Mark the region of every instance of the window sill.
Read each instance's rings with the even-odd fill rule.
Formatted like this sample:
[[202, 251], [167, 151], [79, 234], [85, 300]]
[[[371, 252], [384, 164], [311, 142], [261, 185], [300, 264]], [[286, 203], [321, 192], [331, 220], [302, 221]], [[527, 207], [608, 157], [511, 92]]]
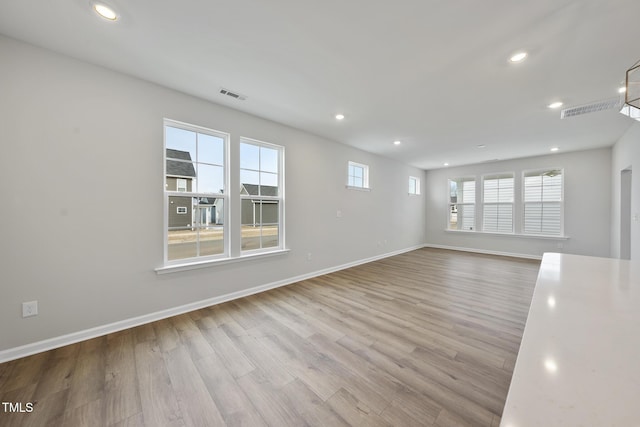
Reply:
[[371, 191], [371, 188], [367, 187], [358, 187], [346, 185], [345, 188], [350, 190], [363, 191], [367, 192]]
[[539, 239], [556, 240], [567, 240], [571, 238], [568, 236], [561, 236], [543, 235], [529, 234], [507, 233], [488, 232], [480, 231], [454, 230], [446, 229], [444, 231], [448, 233], [455, 233], [474, 235], [472, 234], [481, 235], [485, 235], [506, 237], [525, 238]]
[[181, 264], [176, 264], [160, 267], [155, 269], [156, 274], [164, 274], [211, 267], [219, 265], [241, 262], [254, 259], [266, 258], [268, 257], [282, 255], [290, 252], [290, 249], [279, 249], [274, 251], [254, 253], [239, 256], [239, 257], [211, 260], [190, 262]]

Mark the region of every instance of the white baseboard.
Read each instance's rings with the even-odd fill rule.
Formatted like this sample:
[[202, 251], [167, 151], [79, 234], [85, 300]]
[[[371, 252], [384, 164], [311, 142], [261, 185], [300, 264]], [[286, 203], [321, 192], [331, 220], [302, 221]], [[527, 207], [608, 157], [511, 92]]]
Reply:
[[540, 260], [542, 259], [542, 256], [535, 255], [514, 253], [488, 250], [483, 249], [469, 248], [432, 244], [427, 244], [423, 245], [423, 247], [442, 249], [459, 251], [476, 253], [502, 256], [518, 258]]
[[2, 363], [75, 343], [167, 318], [206, 307], [222, 303], [298, 282], [352, 267], [419, 249], [424, 246], [419, 245], [340, 265], [297, 276], [239, 291], [163, 310], [132, 318], [44, 340], [5, 350], [0, 351], [0, 363]]

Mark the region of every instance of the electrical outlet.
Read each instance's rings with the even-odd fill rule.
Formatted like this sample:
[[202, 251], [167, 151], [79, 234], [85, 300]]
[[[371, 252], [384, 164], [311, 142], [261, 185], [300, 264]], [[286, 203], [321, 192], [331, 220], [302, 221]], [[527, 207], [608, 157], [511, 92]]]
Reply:
[[342, 216], [342, 211], [340, 210], [338, 210], [336, 214], [337, 219], [338, 218], [341, 218]]
[[312, 259], [312, 253], [309, 252], [307, 255], [307, 261], [311, 261]]
[[24, 318], [28, 317], [35, 316], [38, 314], [38, 302], [36, 301], [32, 301], [28, 302], [23, 302], [22, 305], [22, 317]]
[[559, 242], [558, 244], [557, 242], [557, 248], [559, 249], [563, 249], [564, 247], [563, 243]]

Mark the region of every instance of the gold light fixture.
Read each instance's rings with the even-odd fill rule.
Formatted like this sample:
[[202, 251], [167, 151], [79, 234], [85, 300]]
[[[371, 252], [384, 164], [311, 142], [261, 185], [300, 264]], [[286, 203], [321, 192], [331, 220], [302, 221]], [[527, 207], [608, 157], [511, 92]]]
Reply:
[[625, 95], [625, 103], [640, 109], [640, 61], [638, 61], [626, 72]]
[[625, 103], [621, 111], [621, 113], [640, 121], [640, 61], [637, 61], [631, 68], [626, 71], [625, 90]]

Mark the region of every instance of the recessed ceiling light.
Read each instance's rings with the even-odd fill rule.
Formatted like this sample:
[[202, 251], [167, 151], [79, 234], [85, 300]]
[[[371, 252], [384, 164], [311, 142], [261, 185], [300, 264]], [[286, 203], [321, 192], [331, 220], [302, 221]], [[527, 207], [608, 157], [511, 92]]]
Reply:
[[618, 88], [618, 93], [625, 93], [626, 91], [626, 87], [623, 86]]
[[523, 61], [529, 55], [525, 52], [519, 52], [510, 57], [510, 62], [516, 63], [519, 62]]
[[548, 105], [548, 108], [555, 109], [556, 109], [562, 106], [563, 104], [564, 103], [557, 101], [559, 102], [554, 102]]
[[558, 368], [557, 364], [556, 363], [553, 359], [548, 359], [544, 361], [544, 365], [548, 372], [553, 373], [557, 372]]
[[551, 152], [555, 152], [559, 151], [559, 148], [558, 147], [554, 147], [550, 149]]
[[396, 140], [392, 143], [395, 145], [400, 145], [401, 143], [401, 141], [400, 140]]
[[118, 16], [114, 10], [109, 7], [102, 4], [94, 4], [93, 7], [96, 13], [97, 13], [103, 18], [112, 21], [118, 20]]
[[346, 117], [342, 114], [336, 114], [335, 117], [338, 120], [342, 120]]
[[445, 163], [442, 165], [446, 166], [449, 166], [449, 163]]

